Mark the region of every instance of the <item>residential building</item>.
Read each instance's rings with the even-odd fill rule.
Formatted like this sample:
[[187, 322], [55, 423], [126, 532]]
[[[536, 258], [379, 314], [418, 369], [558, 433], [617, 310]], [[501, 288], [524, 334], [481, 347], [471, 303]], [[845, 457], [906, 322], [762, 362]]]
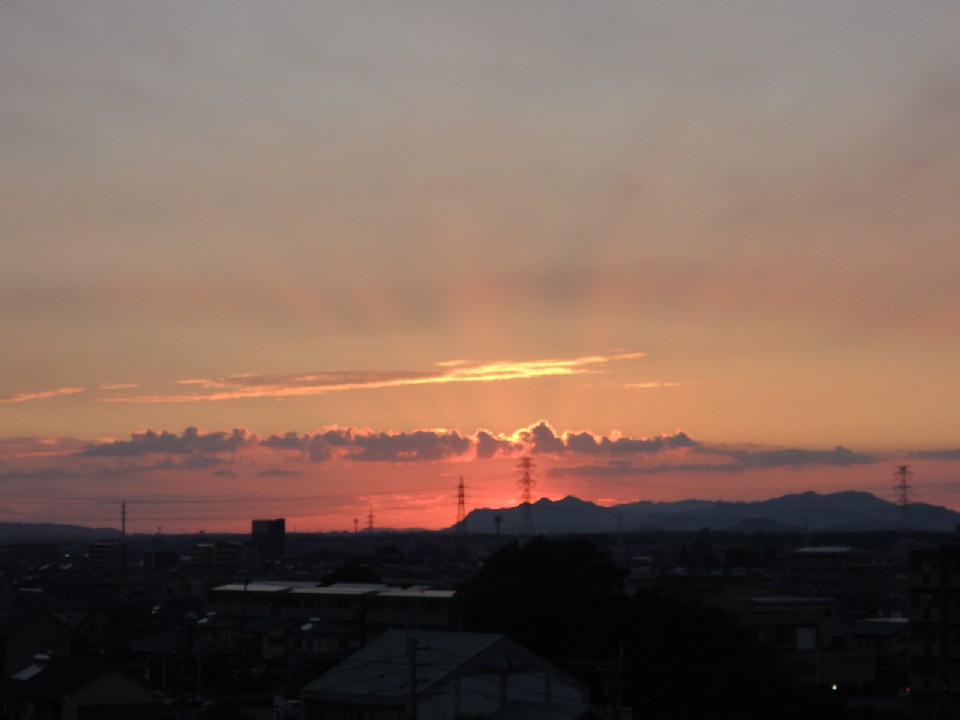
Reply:
[[52, 660], [28, 666], [4, 683], [0, 692], [3, 716], [12, 720], [33, 720], [37, 718], [55, 718], [59, 720], [152, 720], [158, 717], [159, 706], [158, 697], [154, 690], [136, 677], [107, 660], [92, 658]]
[[955, 715], [960, 704], [958, 696], [960, 692], [960, 544], [925, 544], [914, 546], [909, 555], [910, 600], [909, 607], [910, 635], [910, 684], [913, 707], [920, 714], [937, 714], [946, 717]]
[[257, 559], [279, 558], [285, 555], [285, 518], [268, 520], [252, 520], [252, 541]]
[[500, 634], [392, 630], [383, 635], [306, 686], [301, 693], [302, 720], [342, 720], [365, 717], [387, 720], [416, 717], [420, 720], [449, 720], [469, 714], [493, 718], [546, 716], [576, 720], [601, 717], [589, 707], [587, 687], [517, 643]]
[[20, 607], [0, 615], [0, 662], [4, 679], [32, 663], [35, 656], [39, 654], [56, 657], [68, 657], [73, 653], [74, 633], [65, 623], [40, 608]]

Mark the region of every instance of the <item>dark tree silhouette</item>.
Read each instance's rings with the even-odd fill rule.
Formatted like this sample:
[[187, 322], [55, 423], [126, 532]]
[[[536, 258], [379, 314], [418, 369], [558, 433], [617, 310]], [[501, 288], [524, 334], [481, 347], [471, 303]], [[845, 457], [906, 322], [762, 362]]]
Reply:
[[383, 582], [382, 575], [376, 570], [368, 566], [353, 564], [345, 564], [324, 575], [323, 580], [324, 584], [345, 583], [367, 583], [378, 584]]
[[617, 619], [624, 617], [628, 601], [623, 591], [624, 572], [604, 556], [591, 543], [578, 539], [551, 539], [535, 537], [521, 547], [516, 543], [509, 544], [489, 557], [477, 577], [462, 589], [461, 596], [463, 623], [467, 630], [501, 632], [557, 663], [566, 666], [578, 661], [616, 654]]
[[655, 592], [643, 592], [629, 598], [624, 591], [624, 572], [593, 545], [582, 539], [550, 539], [537, 537], [522, 546], [512, 543], [490, 556], [477, 576], [460, 590], [465, 630], [502, 632], [590, 684], [595, 702], [611, 704], [615, 701], [618, 647], [623, 643], [623, 662], [620, 672], [624, 704], [633, 707], [637, 718], [800, 718], [815, 715], [821, 720], [838, 716], [842, 709], [836, 698], [796, 685], [786, 665], [767, 648], [759, 646], [732, 618], [718, 611]]

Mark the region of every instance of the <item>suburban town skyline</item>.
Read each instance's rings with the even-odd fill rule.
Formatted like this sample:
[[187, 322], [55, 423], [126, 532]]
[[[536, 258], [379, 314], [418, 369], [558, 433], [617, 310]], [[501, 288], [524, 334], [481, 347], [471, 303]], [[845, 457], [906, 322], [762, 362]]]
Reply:
[[0, 6], [0, 215], [4, 260], [0, 267], [0, 521], [114, 524], [125, 500], [134, 532], [244, 530], [252, 517], [284, 516], [302, 530], [349, 530], [372, 509], [380, 527], [446, 527], [455, 521], [457, 479], [466, 478], [469, 508], [516, 505], [516, 461], [527, 454], [537, 463], [536, 497], [575, 496], [607, 505], [637, 500], [762, 499], [798, 491], [864, 490], [891, 499], [896, 466], [911, 465], [915, 500], [960, 509], [960, 297], [959, 188], [960, 7], [954, 3], [832, 2], [711, 3], [449, 2], [288, 3], [276, 8], [248, 0], [219, 4], [13, 1]]

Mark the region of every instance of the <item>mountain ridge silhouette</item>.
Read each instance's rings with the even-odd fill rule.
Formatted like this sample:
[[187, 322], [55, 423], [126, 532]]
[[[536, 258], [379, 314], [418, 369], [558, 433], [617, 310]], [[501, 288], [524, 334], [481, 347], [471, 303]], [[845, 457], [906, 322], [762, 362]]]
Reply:
[[[685, 500], [670, 502], [640, 501], [605, 507], [570, 495], [558, 501], [542, 498], [531, 505], [533, 532], [537, 534], [596, 533], [642, 530], [686, 531], [704, 529], [750, 532], [797, 532], [814, 531], [857, 532], [906, 529], [921, 532], [954, 532], [960, 525], [960, 513], [941, 506], [918, 502], [908, 504], [907, 509], [867, 492], [850, 490], [824, 494], [811, 491], [785, 495], [761, 501]], [[508, 535], [520, 532], [522, 505], [511, 508], [479, 508], [470, 512], [465, 521], [469, 530], [476, 532], [494, 532], [496, 514], [502, 517], [501, 530]]]

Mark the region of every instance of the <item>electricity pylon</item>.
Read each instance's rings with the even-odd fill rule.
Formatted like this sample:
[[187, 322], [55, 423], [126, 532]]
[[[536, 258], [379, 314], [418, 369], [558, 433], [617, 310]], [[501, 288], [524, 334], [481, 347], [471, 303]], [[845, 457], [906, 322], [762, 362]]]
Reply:
[[465, 487], [462, 475], [459, 480], [458, 491], [457, 530], [457, 534], [463, 538], [467, 536], [467, 528], [465, 502]]
[[521, 511], [520, 534], [525, 537], [531, 537], [533, 530], [533, 524], [531, 494], [531, 490], [535, 485], [535, 481], [532, 477], [535, 466], [530, 457], [523, 457], [518, 464], [517, 468], [520, 474], [518, 485], [521, 491]]
[[901, 510], [901, 515], [902, 531], [906, 534], [909, 530], [909, 515], [910, 495], [913, 488], [908, 482], [912, 477], [912, 472], [909, 465], [899, 465], [893, 475], [897, 482], [894, 487], [895, 499], [895, 503]]

